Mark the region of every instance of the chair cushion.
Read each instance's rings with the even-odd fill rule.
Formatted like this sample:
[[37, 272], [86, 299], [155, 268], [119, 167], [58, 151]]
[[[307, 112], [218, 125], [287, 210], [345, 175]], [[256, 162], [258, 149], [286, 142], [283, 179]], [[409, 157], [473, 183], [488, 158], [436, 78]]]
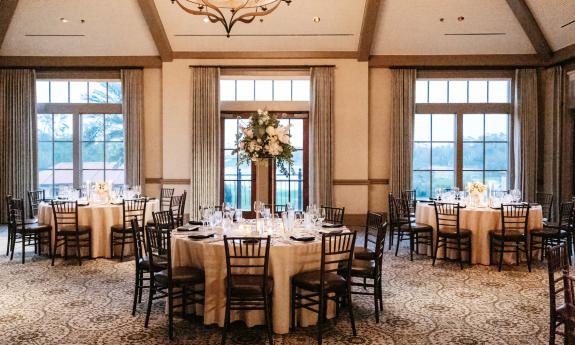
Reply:
[[354, 252], [354, 257], [355, 259], [364, 260], [374, 260], [375, 258], [375, 252], [372, 250], [367, 248], [361, 247], [355, 247]]
[[562, 227], [561, 224], [556, 222], [543, 222], [544, 228], [559, 229], [565, 229], [569, 227], [569, 225], [568, 224], [564, 224]]
[[[231, 280], [232, 282], [231, 286], [231, 290], [232, 296], [237, 297], [243, 297], [262, 296], [264, 291], [263, 290], [264, 286], [263, 285], [262, 276], [258, 275], [241, 275], [232, 275]], [[274, 286], [274, 282], [272, 277], [267, 277], [267, 289], [266, 293], [271, 294]], [[229, 283], [226, 276], [226, 288]]]
[[[147, 256], [143, 256], [143, 257], [139, 259], [138, 264], [139, 267], [149, 272], [150, 270], [150, 264], [149, 257]], [[154, 272], [158, 272], [163, 270], [167, 268], [167, 264], [166, 262], [162, 262], [158, 263], [159, 262], [154, 262], [154, 269], [151, 270]]]
[[[172, 281], [174, 285], [180, 285], [199, 284], [204, 282], [204, 271], [200, 269], [192, 267], [176, 267], [172, 269]], [[164, 286], [168, 286], [168, 269], [164, 269], [154, 275], [157, 282]]]
[[[452, 238], [456, 238], [457, 236], [457, 230], [452, 228], [448, 228], [450, 229], [442, 229], [437, 232], [442, 236]], [[469, 229], [460, 228], [460, 236], [463, 237], [470, 237], [472, 233]]]
[[502, 239], [502, 238], [510, 240], [520, 240], [524, 239], [524, 234], [522, 231], [516, 230], [507, 230], [505, 231], [505, 235], [503, 238], [503, 233], [501, 229], [495, 229], [489, 231], [490, 236], [494, 237], [495, 238]]
[[131, 227], [129, 227], [124, 230], [124, 226], [121, 224], [113, 224], [111, 228], [113, 233], [124, 233], [122, 232], [130, 233], [132, 232]]
[[36, 218], [28, 218], [24, 220], [24, 222], [26, 225], [30, 224], [34, 224], [38, 223], [38, 219]]
[[558, 228], [554, 228], [544, 227], [545, 228], [535, 229], [531, 230], [530, 233], [532, 236], [549, 237], [565, 237], [567, 236], [567, 232]]
[[433, 231], [433, 229], [430, 225], [421, 223], [412, 222], [410, 227], [410, 224], [405, 224], [401, 225], [401, 231], [424, 232], [429, 232]]
[[25, 222], [25, 227], [26, 231], [31, 232], [37, 232], [35, 233], [46, 232], [51, 231], [52, 227], [50, 226], [52, 225], [39, 223], [27, 224]]
[[[298, 287], [300, 287], [309, 291], [318, 292], [320, 291], [320, 283], [321, 273], [318, 269], [318, 271], [314, 271], [304, 272], [294, 275], [292, 279], [293, 283]], [[345, 291], [347, 285], [346, 280], [343, 276], [333, 273], [326, 273], [325, 278], [324, 287], [326, 291], [342, 292]]]
[[[60, 233], [71, 234], [75, 234], [76, 230], [75, 226], [67, 225], [59, 228], [58, 231]], [[78, 228], [78, 233], [81, 235], [89, 233], [91, 231], [91, 227], [86, 225], [79, 225]]]
[[370, 278], [375, 276], [375, 261], [357, 260], [353, 260], [352, 264], [351, 273], [352, 277], [361, 277]]

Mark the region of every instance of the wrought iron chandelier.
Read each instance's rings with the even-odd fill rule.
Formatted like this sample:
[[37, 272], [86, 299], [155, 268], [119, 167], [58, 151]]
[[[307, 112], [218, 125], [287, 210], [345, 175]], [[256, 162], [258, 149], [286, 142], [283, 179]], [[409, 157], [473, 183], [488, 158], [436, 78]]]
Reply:
[[256, 17], [262, 17], [274, 12], [284, 1], [288, 6], [293, 0], [170, 0], [175, 3], [186, 12], [195, 15], [203, 16], [212, 23], [220, 22], [224, 26], [228, 38], [234, 25], [238, 22], [249, 23], [253, 22]]

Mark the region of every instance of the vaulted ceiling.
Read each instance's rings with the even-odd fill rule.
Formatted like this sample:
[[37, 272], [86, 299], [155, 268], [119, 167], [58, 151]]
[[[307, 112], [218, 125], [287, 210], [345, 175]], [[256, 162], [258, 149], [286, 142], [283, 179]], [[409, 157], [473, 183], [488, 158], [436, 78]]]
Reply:
[[[356, 53], [363, 35], [368, 36], [368, 55], [465, 55], [488, 54], [536, 54], [547, 45], [552, 52], [575, 45], [575, 0], [293, 0], [289, 7], [283, 4], [272, 14], [250, 24], [239, 23], [234, 27], [231, 38], [225, 37], [225, 32], [220, 24], [205, 23], [202, 17], [189, 15], [167, 0], [0, 0], [0, 20], [4, 21], [6, 32], [0, 51], [1, 56], [159, 56], [171, 58], [166, 51], [184, 54], [223, 52], [312, 52]], [[541, 34], [544, 43], [530, 30], [534, 25]], [[8, 10], [13, 3], [17, 4], [10, 21]], [[375, 20], [370, 20], [367, 12], [376, 9]], [[2, 36], [2, 25], [0, 21], [0, 43]], [[322, 19], [317, 24], [314, 17]]]

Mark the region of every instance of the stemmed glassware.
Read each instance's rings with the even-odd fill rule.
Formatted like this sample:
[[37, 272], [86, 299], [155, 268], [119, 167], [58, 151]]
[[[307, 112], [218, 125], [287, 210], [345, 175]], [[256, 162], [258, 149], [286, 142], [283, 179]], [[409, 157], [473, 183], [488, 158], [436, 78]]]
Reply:
[[213, 208], [209, 207], [202, 207], [202, 215], [201, 213], [202, 221], [202, 225], [203, 227], [207, 227], [210, 220], [212, 218]]
[[317, 219], [319, 222], [319, 226], [322, 226], [324, 221], [326, 217], [326, 213], [324, 208], [320, 208], [317, 213]]

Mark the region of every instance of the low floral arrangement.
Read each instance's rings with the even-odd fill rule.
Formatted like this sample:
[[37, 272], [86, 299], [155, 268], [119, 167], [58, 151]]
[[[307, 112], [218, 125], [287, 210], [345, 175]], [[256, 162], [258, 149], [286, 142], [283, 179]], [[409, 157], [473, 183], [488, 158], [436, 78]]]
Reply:
[[106, 193], [109, 191], [109, 187], [108, 183], [103, 181], [100, 181], [95, 183], [94, 190], [95, 192], [101, 194]]
[[239, 155], [238, 164], [246, 163], [259, 158], [276, 158], [279, 169], [284, 175], [288, 175], [293, 168], [293, 153], [295, 149], [290, 143], [289, 127], [281, 126], [276, 116], [260, 109], [255, 113], [250, 115], [248, 125], [240, 128], [241, 133], [236, 137], [237, 148], [231, 152]]
[[470, 182], [472, 183], [468, 183], [467, 188], [468, 192], [471, 193], [483, 193], [487, 191], [487, 186], [479, 182]]

